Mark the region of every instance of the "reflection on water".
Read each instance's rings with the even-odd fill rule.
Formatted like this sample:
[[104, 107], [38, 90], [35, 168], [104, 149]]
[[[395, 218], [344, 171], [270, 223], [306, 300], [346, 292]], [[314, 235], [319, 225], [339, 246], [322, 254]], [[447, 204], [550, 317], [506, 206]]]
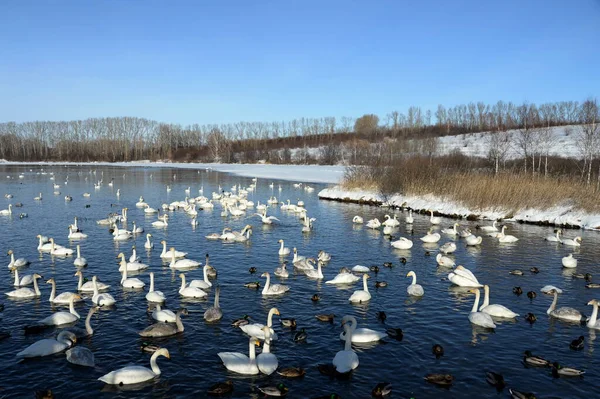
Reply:
[[[41, 283], [42, 298], [32, 300], [5, 299], [2, 320], [12, 336], [0, 342], [0, 384], [2, 397], [32, 397], [32, 391], [51, 388], [57, 397], [202, 397], [209, 385], [227, 379], [235, 381], [234, 398], [263, 398], [256, 387], [284, 382], [291, 389], [288, 397], [307, 398], [337, 392], [342, 398], [369, 398], [371, 390], [380, 381], [390, 381], [394, 385], [394, 397], [498, 397], [497, 391], [485, 382], [485, 370], [503, 374], [508, 386], [536, 393], [538, 397], [588, 397], [586, 388], [600, 386], [594, 354], [596, 332], [576, 324], [548, 319], [546, 312], [553, 298], [538, 292], [543, 285], [553, 284], [565, 290], [557, 306], [570, 306], [590, 315], [592, 308], [585, 304], [599, 292], [585, 288], [586, 281], [572, 275], [590, 273], [599, 276], [600, 235], [584, 231], [582, 248], [569, 248], [542, 240], [553, 228], [509, 224], [509, 232], [521, 239], [513, 244], [499, 244], [496, 239], [476, 230], [476, 223], [460, 222], [484, 239], [480, 246], [466, 246], [463, 239], [443, 235], [437, 244], [425, 244], [420, 241], [430, 227], [429, 216], [414, 214], [415, 224], [404, 224], [405, 214], [395, 211], [401, 223], [388, 237], [383, 232], [352, 223], [353, 216], [362, 215], [365, 221], [388, 214], [393, 217], [394, 210], [317, 200], [318, 189], [308, 193], [288, 182], [258, 180], [257, 190], [248, 194], [256, 205], [274, 195], [281, 201], [303, 199], [310, 216], [316, 218], [315, 229], [303, 235], [297, 214], [270, 207], [268, 213], [281, 221], [267, 226], [249, 209], [244, 217], [221, 217], [221, 207], [198, 211], [198, 227], [182, 212], [170, 212], [168, 228], [156, 228], [151, 225], [157, 215], [147, 215], [135, 205], [141, 195], [151, 207], [184, 199], [189, 186], [193, 195], [201, 188], [210, 199], [212, 191], [228, 190], [236, 183], [246, 187], [252, 180], [204, 170], [52, 166], [61, 195], [54, 195], [50, 175], [37, 174], [41, 167], [3, 166], [0, 194], [13, 193], [13, 200], [0, 197], [0, 209], [22, 201], [15, 215], [0, 217], [0, 249], [6, 253], [10, 248], [33, 263], [21, 273], [55, 277], [58, 292], [76, 291], [73, 259], [39, 254], [35, 237], [37, 233], [54, 237], [63, 245], [74, 248], [77, 242], [67, 240], [67, 226], [78, 216], [80, 227], [90, 236], [78, 242], [89, 265], [82, 271], [89, 280], [96, 274], [117, 300], [116, 306], [96, 312], [91, 321], [95, 334], [78, 343], [95, 352], [96, 368], [77, 368], [65, 361], [64, 354], [17, 363], [13, 355], [37, 340], [56, 334], [52, 331], [24, 336], [23, 328], [48, 315], [54, 307], [48, 303], [50, 285]], [[97, 381], [98, 376], [132, 363], [149, 368], [150, 355], [139, 348], [146, 340], [137, 333], [152, 323], [144, 290], [121, 289], [116, 257], [122, 251], [128, 258], [135, 244], [142, 262], [151, 266], [139, 272], [127, 273], [149, 283], [148, 271], [154, 271], [156, 288], [168, 297], [164, 307], [174, 311], [186, 306], [190, 315], [183, 318], [184, 334], [149, 342], [169, 348], [171, 359], [158, 360], [162, 375], [142, 386], [110, 387]], [[299, 330], [305, 328], [309, 338], [303, 343], [293, 343], [294, 330], [281, 326], [276, 317], [273, 329], [280, 335], [271, 350], [277, 355], [281, 367], [300, 366], [308, 370], [301, 380], [287, 380], [279, 376], [242, 376], [227, 372], [216, 354], [221, 351], [248, 352], [248, 337], [229, 323], [246, 314], [264, 324], [272, 306], [279, 308], [282, 318], [296, 318]], [[206, 253], [219, 272], [215, 281], [221, 288], [221, 307], [225, 317], [219, 323], [205, 323], [201, 314], [213, 304], [214, 291], [206, 299], [184, 299], [178, 295], [180, 271], [173, 271], [160, 259], [161, 239], [181, 251], [189, 252], [188, 258], [203, 261]], [[469, 324], [468, 317], [475, 297], [468, 289], [450, 286], [447, 276], [451, 269], [438, 267], [435, 257], [440, 246], [452, 240], [458, 248], [450, 257], [472, 271], [481, 282], [491, 286], [491, 303], [501, 304], [522, 315], [516, 320], [498, 320], [495, 332]], [[316, 365], [330, 362], [342, 347], [340, 318], [347, 314], [357, 316], [359, 326], [384, 332], [388, 327], [403, 329], [403, 339], [355, 346], [361, 365], [349, 379], [334, 379], [319, 373]], [[342, 287], [323, 283], [336, 275], [342, 267], [379, 265], [368, 284], [372, 298], [367, 304], [349, 304], [348, 299], [355, 290], [362, 289], [362, 280]], [[297, 247], [300, 256], [316, 257], [321, 248], [332, 254], [332, 260], [322, 266], [325, 280], [310, 280], [292, 267], [290, 257], [278, 257], [280, 238], [289, 248]], [[553, 380], [549, 371], [522, 367], [524, 349], [561, 363], [562, 365], [588, 370], [584, 380]], [[107, 227], [98, 226], [95, 221], [127, 207], [129, 229], [134, 221], [146, 231], [129, 241], [113, 241]], [[273, 272], [286, 258], [291, 276], [283, 280], [273, 276], [273, 283], [285, 282], [292, 290], [279, 297], [262, 297], [261, 291], [244, 287], [245, 283], [265, 280], [259, 276], [265, 271]], [[225, 226], [240, 231], [247, 223], [255, 227], [249, 243], [222, 243], [204, 238], [211, 232], [221, 232]], [[438, 388], [422, 379], [428, 373], [454, 374], [455, 382], [451, 388]], [[420, 298], [408, 297], [407, 271], [414, 270], [426, 294]], [[397, 250], [390, 246], [390, 239], [409, 238], [415, 243], [411, 250]], [[576, 269], [562, 269], [561, 257], [573, 252], [579, 261]], [[568, 344], [582, 334], [585, 337], [585, 350], [573, 351]], [[13, 289], [10, 271], [0, 281], [2, 293]], [[89, 295], [75, 309], [84, 316], [92, 303]], [[202, 279], [202, 268], [185, 271], [186, 279]], [[437, 360], [430, 349], [436, 343], [444, 346], [445, 354]], [[333, 323], [324, 323], [315, 318], [317, 314], [336, 314]], [[145, 233], [152, 233], [155, 249], [144, 249]], [[523, 318], [530, 311], [538, 320], [531, 324]], [[447, 218], [433, 231], [453, 225]], [[512, 287], [522, 286], [523, 295], [513, 295]], [[509, 270], [522, 269], [524, 276], [509, 275]], [[375, 289], [375, 281], [387, 281], [387, 287]], [[581, 232], [565, 230], [565, 237], [574, 237]], [[385, 322], [378, 320], [378, 312], [386, 312]], [[102, 188], [94, 189], [94, 183], [103, 178]], [[530, 300], [526, 294], [530, 290], [539, 294]], [[40, 191], [43, 193], [43, 201], [33, 201]], [[310, 299], [316, 292], [322, 297], [316, 302]], [[17, 213], [26, 212], [29, 216], [21, 219]], [[106, 183], [114, 178], [114, 186], [110, 187]], [[538, 267], [538, 275], [528, 269]]]

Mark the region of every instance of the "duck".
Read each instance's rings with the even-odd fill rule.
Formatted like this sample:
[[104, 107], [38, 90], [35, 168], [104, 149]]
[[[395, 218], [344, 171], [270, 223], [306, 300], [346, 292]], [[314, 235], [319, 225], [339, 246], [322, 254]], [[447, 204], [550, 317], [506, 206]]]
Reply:
[[24, 267], [30, 264], [30, 262], [26, 259], [25, 258], [21, 258], [15, 259], [14, 253], [12, 249], [7, 252], [7, 253], [11, 258], [11, 260], [7, 267], [10, 269]]
[[303, 376], [306, 374], [306, 370], [302, 368], [298, 367], [289, 367], [281, 369], [276, 373], [284, 377], [289, 378], [298, 378]]
[[321, 300], [321, 296], [318, 294], [313, 294], [312, 298], [311, 296], [311, 301], [316, 302], [320, 301]]
[[215, 383], [207, 390], [207, 394], [210, 396], [224, 396], [229, 394], [234, 391], [233, 390], [233, 382], [228, 380], [229, 381]]
[[584, 336], [580, 336], [580, 337], [574, 340], [570, 343], [570, 348], [574, 350], [580, 350], [584, 348], [584, 340], [585, 340]]
[[426, 381], [439, 386], [448, 386], [452, 385], [454, 378], [451, 374], [429, 374], [424, 377]]
[[204, 314], [204, 319], [208, 322], [213, 322], [217, 321], [221, 319], [223, 315], [223, 313], [219, 305], [220, 287], [217, 287], [215, 291], [214, 303], [213, 306], [207, 309]]
[[432, 347], [432, 352], [437, 359], [444, 355], [444, 350], [442, 346], [438, 344], [434, 344]]
[[296, 342], [305, 342], [307, 338], [308, 335], [304, 327], [300, 331], [295, 333], [293, 337], [293, 341]]
[[538, 367], [548, 367], [550, 366], [550, 362], [542, 357], [538, 356], [532, 354], [531, 351], [527, 350], [524, 354], [523, 360], [526, 365]]
[[469, 287], [480, 288], [484, 286], [479, 283], [477, 279], [470, 270], [467, 269], [460, 265], [459, 265], [448, 275], [448, 279], [455, 285], [463, 287]]
[[188, 269], [200, 266], [201, 264], [200, 262], [189, 259], [181, 259], [177, 260], [176, 257], [175, 252], [175, 248], [171, 246], [170, 250], [172, 255], [169, 267], [176, 270]]
[[161, 254], [160, 257], [165, 260], [171, 260], [174, 255], [175, 257], [176, 258], [184, 258], [189, 253], [185, 252], [177, 251], [173, 254], [172, 249], [168, 251], [167, 250], [167, 242], [164, 240], [162, 240], [161, 243], [163, 245], [163, 249]]
[[271, 285], [270, 282], [270, 274], [269, 272], [265, 272], [260, 276], [266, 278], [266, 282], [264, 287], [262, 291], [262, 295], [278, 295], [283, 294], [291, 289], [288, 285], [276, 284]]
[[493, 320], [489, 314], [482, 312], [477, 310], [478, 308], [480, 296], [480, 290], [478, 289], [468, 291], [476, 295], [473, 307], [468, 317], [471, 323], [485, 328], [489, 328], [493, 329], [497, 327], [496, 326], [493, 321]]
[[261, 373], [268, 375], [273, 374], [276, 370], [278, 366], [278, 360], [276, 356], [270, 352], [270, 347], [271, 337], [270, 328], [264, 325], [263, 329], [264, 337], [265, 337], [264, 342], [262, 353], [257, 356], [256, 361], [258, 367]]
[[416, 283], [416, 275], [414, 271], [411, 271], [407, 273], [406, 277], [411, 277], [412, 275], [412, 282], [407, 288], [407, 293], [412, 296], [420, 297], [424, 295], [424, 291], [422, 286]]
[[410, 240], [404, 237], [400, 237], [398, 240], [390, 242], [390, 245], [395, 248], [403, 250], [412, 248], [413, 244], [414, 243]]
[[537, 298], [536, 297], [537, 295], [535, 291], [528, 291], [527, 293], [527, 297], [531, 299]]
[[249, 356], [238, 352], [219, 352], [218, 355], [226, 368], [231, 371], [240, 374], [251, 375], [255, 375], [260, 373], [256, 360], [256, 356], [255, 347], [259, 345], [259, 340], [255, 337], [250, 337], [249, 342]]
[[525, 320], [531, 324], [532, 324], [537, 320], [536, 316], [532, 313], [527, 313], [526, 317], [525, 315]]
[[440, 217], [435, 217], [434, 214], [433, 210], [427, 210], [427, 212], [430, 212], [430, 223], [433, 225], [439, 225], [441, 222], [442, 221]]
[[39, 279], [43, 277], [37, 273], [32, 275], [33, 285], [33, 289], [28, 287], [23, 287], [6, 293], [4, 294], [11, 298], [22, 299], [27, 299], [40, 297], [41, 295], [37, 282], [38, 278]]
[[420, 240], [426, 243], [436, 243], [441, 239], [441, 235], [438, 233], [432, 233], [434, 232], [430, 229], [426, 235], [420, 238]]
[[[265, 338], [263, 329], [266, 325], [259, 323], [250, 323], [239, 326], [242, 331], [246, 334], [250, 336], [255, 337], [260, 340], [264, 340]], [[271, 308], [268, 314], [267, 318], [267, 322], [266, 326], [270, 328], [270, 334], [271, 332], [270, 340], [277, 340], [278, 336], [277, 335], [272, 328], [272, 320], [274, 315], [280, 315], [279, 309], [275, 308]]]
[[56, 296], [56, 284], [54, 278], [51, 278], [45, 282], [52, 285], [51, 293], [49, 300], [52, 303], [58, 305], [68, 305], [73, 297], [76, 303], [82, 301], [82, 298], [78, 295], [74, 293], [70, 292], [64, 292]]
[[338, 373], [347, 373], [358, 367], [359, 361], [357, 354], [352, 350], [352, 333], [351, 326], [346, 323], [343, 326], [345, 334], [345, 343], [344, 350], [337, 352], [332, 362], [335, 369]]
[[57, 338], [43, 339], [36, 342], [16, 354], [16, 358], [28, 358], [49, 356], [63, 351], [73, 346], [77, 341], [77, 337], [71, 332], [67, 331], [63, 331], [58, 334]]
[[405, 221], [406, 224], [413, 224], [414, 220], [413, 216], [412, 215], [412, 209], [410, 209], [409, 212], [408, 216], [406, 216]]
[[351, 343], [360, 343], [377, 342], [388, 336], [385, 332], [381, 332], [367, 328], [357, 328], [357, 321], [355, 317], [347, 315], [342, 318], [342, 327], [345, 327], [346, 323], [350, 323], [349, 329], [344, 328], [344, 331], [340, 335], [340, 340], [345, 341], [346, 339], [347, 331], [350, 331], [351, 335]]
[[555, 290], [551, 290], [550, 294], [553, 294], [554, 298], [552, 303], [548, 309], [546, 313], [552, 317], [560, 319], [565, 321], [576, 322], [578, 323], [587, 320], [579, 311], [573, 308], [567, 307], [562, 307], [556, 310], [556, 306], [558, 298], [558, 292]]
[[573, 239], [566, 239], [562, 240], [562, 244], [568, 246], [576, 247], [580, 247], [581, 245], [582, 238], [579, 236], [578, 236]]
[[363, 217], [357, 215], [353, 217], [352, 222], [355, 224], [363, 224], [364, 222], [364, 221]]
[[577, 259], [573, 257], [573, 254], [569, 254], [569, 255], [562, 258], [562, 263], [563, 267], [568, 268], [573, 268], [577, 267]]
[[280, 318], [280, 322], [282, 326], [290, 328], [291, 330], [295, 330], [297, 326], [297, 324], [296, 319], [292, 318]]
[[104, 307], [108, 307], [113, 305], [117, 302], [112, 295], [108, 293], [99, 293], [99, 289], [97, 280], [97, 276], [92, 276], [92, 281], [94, 289], [92, 298], [92, 302], [98, 306]]
[[451, 268], [455, 266], [455, 262], [450, 258], [445, 256], [440, 253], [439, 252], [436, 256], [436, 262], [437, 262], [439, 266]]
[[184, 308], [179, 310], [176, 314], [175, 322], [175, 326], [172, 324], [162, 322], [158, 322], [146, 328], [138, 333], [141, 337], [153, 337], [151, 338], [172, 336], [184, 331], [184, 327], [181, 321], [181, 315], [188, 315], [188, 310]]
[[69, 312], [61, 311], [55, 312], [45, 318], [38, 321], [37, 324], [39, 325], [52, 326], [59, 326], [72, 323], [77, 321], [80, 319], [80, 315], [78, 314], [74, 308], [74, 302], [83, 300], [79, 295], [75, 294], [69, 299]]
[[[78, 277], [78, 286], [77, 290], [84, 293], [94, 293], [94, 286], [93, 281], [83, 282], [83, 274], [79, 269], [74, 275], [74, 277]], [[104, 291], [111, 287], [110, 285], [97, 281], [96, 285], [99, 291]]]
[[148, 302], [161, 303], [165, 302], [166, 298], [165, 294], [163, 292], [154, 290], [154, 284], [155, 280], [153, 271], [149, 273], [150, 279], [150, 283], [149, 292], [145, 296]]
[[315, 316], [316, 319], [323, 322], [333, 322], [335, 315], [333, 314], [320, 314]]
[[149, 250], [154, 248], [154, 244], [151, 239], [152, 235], [153, 234], [148, 233], [147, 235], [146, 233], [146, 241], [144, 245], [145, 249], [147, 249]]
[[482, 242], [482, 237], [480, 236], [470, 235], [464, 238], [467, 246], [476, 246], [481, 244]]
[[160, 355], [170, 359], [169, 351], [165, 348], [161, 348], [156, 350], [150, 359], [151, 369], [139, 366], [128, 366], [111, 372], [97, 379], [109, 385], [124, 385], [137, 384], [154, 379], [162, 373], [157, 364], [157, 359]]
[[500, 243], [513, 243], [518, 241], [519, 239], [516, 237], [512, 235], [506, 235], [504, 232], [507, 226], [503, 225], [501, 231], [498, 235], [498, 239]]
[[185, 274], [181, 273], [180, 272], [179, 276], [182, 280], [180, 288], [178, 292], [181, 296], [189, 298], [205, 298], [208, 294], [200, 288], [187, 286], [186, 283], [186, 279]]
[[353, 293], [349, 299], [349, 302], [354, 303], [362, 303], [367, 302], [371, 299], [371, 295], [369, 292], [367, 284], [367, 279], [371, 277], [367, 274], [363, 274], [363, 290], [358, 290]]
[[278, 252], [279, 255], [282, 256], [286, 256], [290, 254], [290, 250], [288, 247], [284, 247], [284, 241], [285, 240], [281, 239], [277, 242], [280, 243], [280, 248]]
[[[123, 266], [122, 273], [122, 278], [120, 283], [122, 287], [127, 288], [136, 289], [140, 289], [144, 287], [145, 283], [137, 278], [128, 278], [127, 273], [127, 266], [122, 264], [125, 263], [124, 259], [121, 262], [121, 266]], [[120, 257], [124, 258], [124, 253], [120, 253], [119, 256]]]
[[455, 252], [457, 248], [456, 244], [453, 242], [448, 242], [444, 244], [439, 248], [440, 252], [444, 253], [445, 254], [449, 254]]
[[556, 242], [561, 243], [562, 241], [560, 238], [560, 233], [561, 235], [562, 231], [561, 229], [556, 229], [555, 232], [555, 234], [545, 237], [545, 240], [551, 242]]
[[334, 279], [326, 281], [325, 283], [327, 284], [340, 285], [352, 284], [360, 280], [360, 277], [357, 276], [353, 274], [348, 270], [349, 271], [342, 271], [334, 277]]
[[453, 236], [457, 236], [458, 235], [458, 231], [457, 228], [459, 225], [459, 223], [454, 223], [452, 227], [450, 228], [446, 228], [441, 230], [441, 232], [447, 235]]
[[161, 305], [157, 303], [154, 310], [151, 315], [153, 319], [159, 321], [167, 323], [175, 323], [176, 319], [176, 314], [172, 311], [168, 309], [162, 309]]
[[554, 362], [552, 365], [552, 373], [553, 377], [557, 378], [560, 377], [577, 377], [582, 375], [585, 374], [585, 371], [572, 368], [566, 367], [561, 366], [558, 362]]
[[517, 390], [513, 388], [509, 388], [509, 393], [511, 394], [511, 398], [514, 399], [536, 399], [536, 395], [530, 392], [522, 392]]
[[514, 318], [520, 315], [513, 312], [509, 309], [501, 305], [493, 304], [489, 305], [489, 295], [490, 289], [488, 285], [484, 285], [484, 300], [482, 305], [479, 309], [479, 311], [490, 315], [491, 316], [505, 318]]

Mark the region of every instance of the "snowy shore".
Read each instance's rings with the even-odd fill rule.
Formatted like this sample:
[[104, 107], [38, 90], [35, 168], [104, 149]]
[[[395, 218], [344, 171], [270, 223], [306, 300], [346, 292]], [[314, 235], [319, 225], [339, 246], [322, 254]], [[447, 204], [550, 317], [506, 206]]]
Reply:
[[339, 186], [321, 190], [318, 194], [320, 199], [332, 200], [345, 202], [362, 203], [384, 206], [401, 207], [403, 206], [418, 211], [422, 211], [430, 209], [439, 214], [456, 218], [485, 219], [493, 220], [500, 219], [509, 221], [560, 226], [588, 229], [600, 230], [600, 214], [588, 214], [567, 204], [544, 210], [536, 209], [521, 209], [513, 213], [509, 210], [496, 208], [477, 210], [469, 209], [457, 203], [431, 195], [427, 196], [394, 195], [386, 198], [379, 194], [367, 191], [355, 190], [346, 190]]

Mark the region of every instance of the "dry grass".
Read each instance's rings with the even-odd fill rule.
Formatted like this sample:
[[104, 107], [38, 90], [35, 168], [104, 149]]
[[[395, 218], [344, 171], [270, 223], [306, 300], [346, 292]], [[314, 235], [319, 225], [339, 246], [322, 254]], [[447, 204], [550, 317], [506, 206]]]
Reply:
[[413, 159], [397, 162], [392, 166], [367, 167], [368, 171], [350, 170], [347, 174], [343, 185], [350, 188], [375, 189], [385, 194], [398, 193], [409, 195], [424, 195], [431, 194], [458, 202], [470, 209], [477, 210], [489, 208], [502, 208], [512, 212], [526, 208], [546, 209], [567, 203], [572, 204], [575, 208], [594, 213], [600, 213], [600, 194], [593, 186], [589, 187], [574, 179], [553, 177], [546, 178], [520, 174], [506, 173], [495, 176], [480, 171], [452, 170], [445, 169], [430, 160]]

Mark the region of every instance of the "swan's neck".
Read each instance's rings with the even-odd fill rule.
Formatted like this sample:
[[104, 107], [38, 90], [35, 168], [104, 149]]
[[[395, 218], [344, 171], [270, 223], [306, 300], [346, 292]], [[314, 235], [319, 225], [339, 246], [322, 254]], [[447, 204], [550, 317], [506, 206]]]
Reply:
[[121, 264], [123, 267], [123, 271], [122, 278], [121, 282], [123, 283], [128, 278], [127, 271], [127, 266], [126, 262], [122, 261]]
[[215, 292], [214, 304], [214, 308], [219, 308], [219, 304], [220, 288], [217, 288]]
[[170, 267], [174, 267], [176, 263], [175, 251], [171, 251], [172, 257], [171, 255]]
[[323, 278], [322, 270], [321, 266], [321, 262], [318, 262], [317, 267], [318, 276], [321, 278]]
[[153, 373], [158, 376], [159, 375], [161, 374], [161, 370], [159, 368], [157, 364], [157, 359], [160, 354], [161, 353], [155, 352], [151, 358], [150, 362]]
[[205, 266], [209, 266], [209, 255], [207, 254], [205, 258]]
[[365, 278], [367, 277], [363, 278], [363, 290], [366, 292], [368, 292], [367, 278]]
[[[275, 312], [272, 308], [269, 312], [268, 316], [267, 325], [270, 329], [272, 326], [272, 319]], [[267, 277], [267, 281], [269, 281], [269, 278], [271, 277]]]
[[78, 290], [81, 290], [83, 283], [83, 275], [81, 274], [79, 274], [78, 285]]
[[15, 262], [15, 260], [14, 253], [11, 253], [11, 264], [14, 264]]
[[88, 335], [93, 335], [94, 331], [91, 326], [91, 323], [90, 323], [92, 315], [93, 315], [93, 311], [90, 310], [86, 318], [85, 323], [85, 328]]
[[203, 269], [203, 278], [206, 283], [209, 283], [208, 276], [208, 267], [206, 264]]
[[598, 304], [594, 303], [593, 306], [593, 310], [589, 320], [587, 324], [587, 326], [595, 326], [597, 320], [598, 308]]
[[412, 276], [412, 285], [415, 285], [417, 280], [416, 279], [416, 274], [413, 273]]
[[479, 290], [476, 290], [475, 293], [475, 300], [472, 308], [471, 313], [476, 313], [478, 310], [478, 306], [480, 298], [480, 294]]
[[[262, 292], [264, 294], [268, 292], [270, 285], [270, 275], [267, 275], [265, 285]], [[269, 313], [269, 317], [268, 320], [270, 321], [272, 317], [271, 313]]]
[[78, 244], [77, 249], [77, 258], [80, 258], [81, 257], [80, 252], [80, 247]]
[[75, 310], [74, 305], [74, 300], [72, 299], [69, 304], [69, 312], [74, 315], [75, 315], [79, 320], [80, 316]]
[[166, 242], [163, 242], [163, 250], [161, 255], [164, 255], [162, 256], [166, 255], [167, 251], [166, 250]]
[[147, 244], [150, 244], [150, 238], [151, 237], [147, 236], [147, 242], [146, 240]]
[[18, 270], [16, 269], [14, 270], [15, 274], [14, 283], [15, 286], [19, 286], [20, 284]]
[[186, 288], [186, 284], [185, 275], [182, 275], [181, 277], [182, 283], [181, 281], [181, 286], [180, 291]]
[[349, 351], [352, 350], [351, 344], [352, 334], [353, 331], [351, 327], [346, 324], [344, 325], [345, 337], [345, 344], [344, 349], [345, 351]]
[[256, 357], [255, 346], [254, 342], [251, 340], [249, 344], [249, 358], [252, 364], [253, 363], [254, 363]]
[[37, 282], [37, 277], [36, 279], [34, 276], [33, 281], [34, 290], [37, 296], [40, 296], [40, 292]]
[[[100, 294], [99, 293], [97, 282], [95, 278], [94, 277], [92, 281], [93, 283], [93, 297], [95, 297]], [[82, 277], [80, 275], [80, 282]]]
[[554, 295], [554, 297], [553, 301], [547, 311], [547, 314], [550, 314], [553, 310], [554, 312], [557, 302], [558, 298], [558, 294], [555, 290]]
[[154, 290], [154, 275], [152, 272], [150, 275], [150, 285], [149, 292], [153, 292]]
[[283, 252], [284, 248], [284, 243], [282, 240], [280, 247], [280, 251]]
[[181, 311], [178, 311], [176, 317], [176, 322], [177, 330], [178, 332], [182, 332], [184, 331], [184, 327], [182, 322], [181, 319]]
[[484, 300], [482, 305], [482, 309], [483, 308], [489, 305], [489, 289], [485, 289], [484, 287]]
[[56, 289], [56, 285], [54, 281], [52, 281], [52, 287], [50, 296], [49, 301], [52, 302], [54, 301], [55, 297]]

